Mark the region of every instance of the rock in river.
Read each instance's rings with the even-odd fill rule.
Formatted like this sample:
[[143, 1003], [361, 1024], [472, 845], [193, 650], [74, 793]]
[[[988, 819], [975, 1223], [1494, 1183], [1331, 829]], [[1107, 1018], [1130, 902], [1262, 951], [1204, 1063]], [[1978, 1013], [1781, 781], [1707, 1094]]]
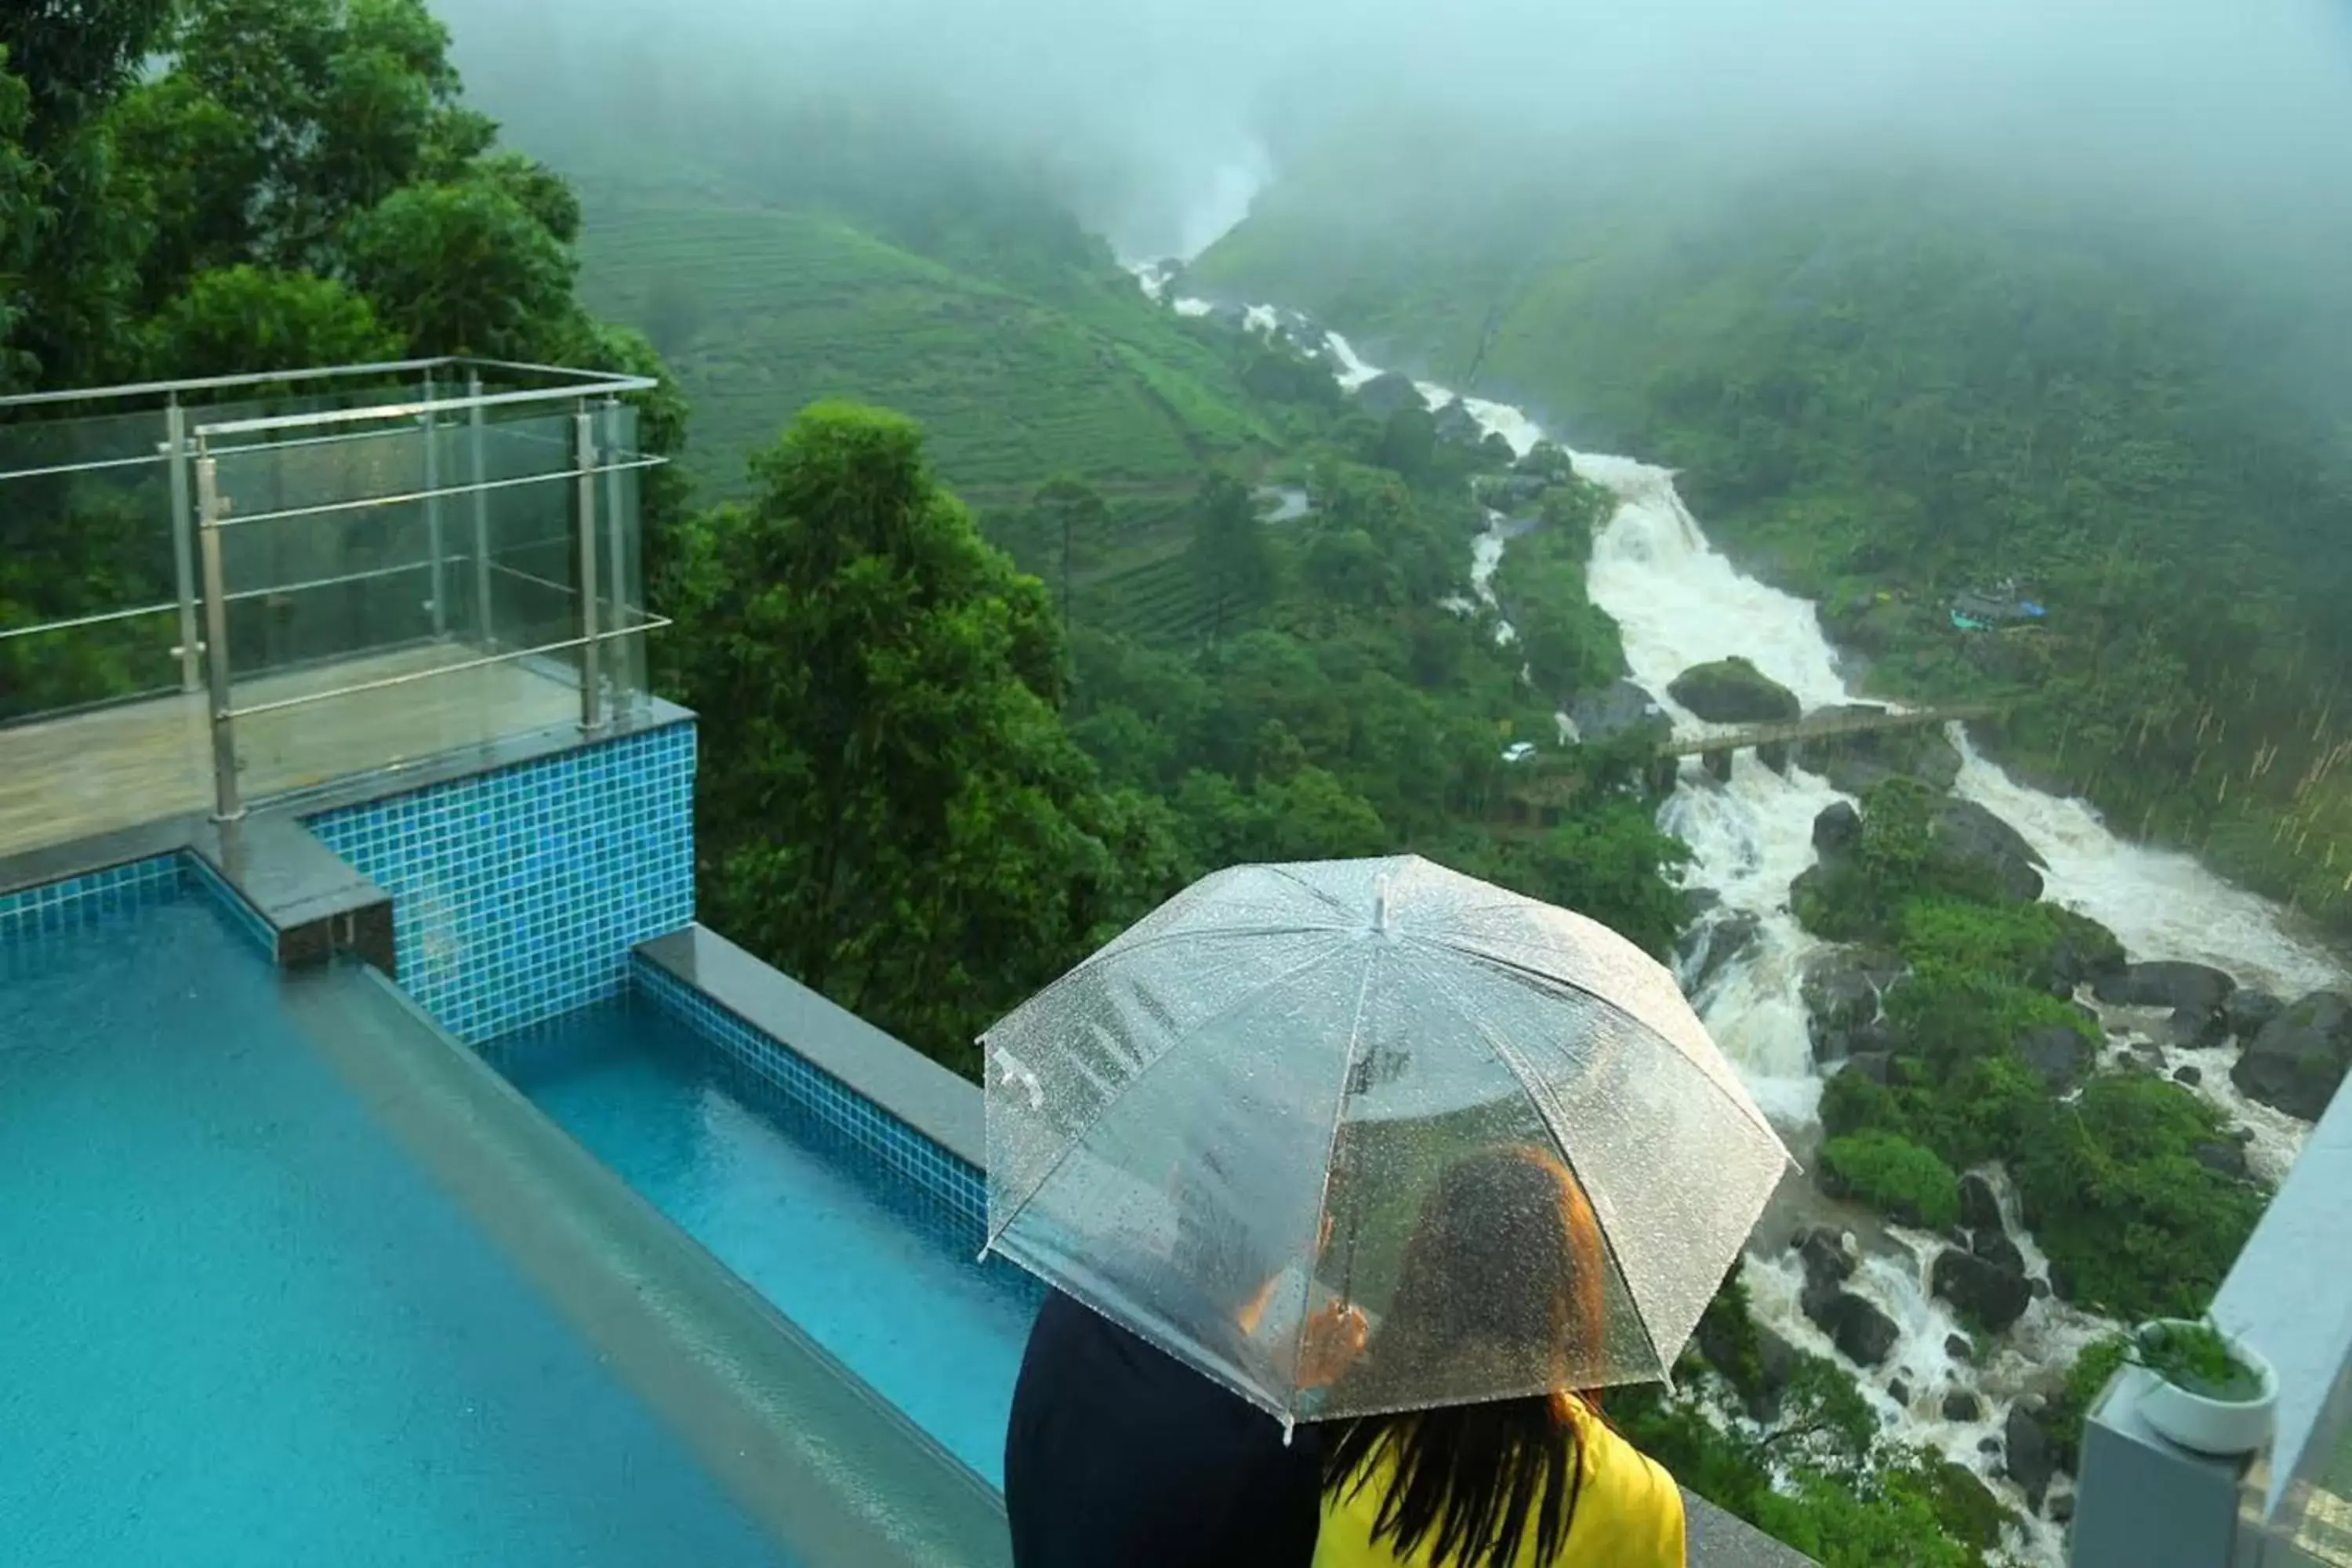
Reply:
[[1385, 372], [1372, 378], [1357, 390], [1357, 396], [1364, 410], [1377, 418], [1385, 419], [1402, 410], [1425, 408], [1425, 401], [1411, 378], [1398, 372]]
[[2004, 1229], [1997, 1196], [1989, 1179], [1979, 1173], [1971, 1172], [1962, 1176], [1958, 1183], [1959, 1221], [1971, 1230], [1989, 1229], [1997, 1233]]
[[1957, 1422], [1971, 1422], [1980, 1419], [1982, 1415], [1981, 1402], [1976, 1394], [1964, 1391], [1956, 1390], [1947, 1394], [1942, 1401], [1941, 1413], [1946, 1420]]
[[1698, 718], [1710, 723], [1749, 724], [1792, 721], [1801, 716], [1801, 705], [1795, 694], [1763, 674], [1747, 658], [1736, 657], [1687, 668], [1668, 686], [1672, 697]]
[[1998, 1261], [1948, 1247], [1937, 1259], [1930, 1277], [1934, 1294], [1948, 1300], [1991, 1332], [2005, 1330], [2021, 1317], [2032, 1300], [2031, 1288], [2023, 1274], [2004, 1267], [2007, 1259]]
[[2209, 965], [2176, 960], [2131, 964], [2122, 972], [2095, 977], [2095, 993], [2101, 1001], [2113, 1005], [2170, 1008], [2178, 1037], [2183, 1043], [2203, 1046], [2221, 1043], [2231, 1034], [2225, 1008], [2236, 988], [2236, 981], [2226, 973]]
[[1894, 1320], [1867, 1299], [1853, 1292], [1833, 1287], [1826, 1291], [1807, 1290], [1801, 1303], [1809, 1317], [1830, 1336], [1841, 1352], [1861, 1366], [1874, 1367], [1885, 1363], [1900, 1335]]
[[[1891, 777], [1903, 776], [1917, 779], [1938, 793], [1951, 789], [1963, 766], [1960, 752], [1941, 728], [1923, 726], [1822, 737], [1804, 742], [1803, 758], [1807, 765], [1827, 777], [1842, 792], [1859, 796]], [[1875, 704], [1846, 703], [1816, 710], [1814, 717], [1883, 715], [1887, 710]]]
[[1954, 797], [1937, 802], [1932, 832], [1937, 850], [1949, 859], [1984, 873], [2003, 897], [2022, 901], [2037, 900], [2042, 893], [2042, 858], [2019, 831], [1980, 804]]
[[1597, 741], [1632, 730], [1652, 731], [1662, 736], [1671, 731], [1671, 722], [1652, 694], [1631, 680], [1621, 679], [1596, 691], [1580, 695], [1569, 706], [1569, 715], [1580, 737], [1586, 742]]
[[2232, 991], [2224, 1005], [2224, 1016], [2231, 1034], [2243, 1043], [2249, 1043], [2284, 1009], [2284, 1004], [2280, 998], [2266, 991], [2242, 987]]
[[2023, 1029], [2016, 1037], [2015, 1047], [2021, 1060], [2053, 1094], [2063, 1095], [2078, 1086], [2090, 1068], [2096, 1054], [2091, 1042], [2082, 1033], [2066, 1025], [2044, 1025]]
[[1811, 837], [1817, 855], [1825, 861], [1843, 856], [1859, 847], [1863, 837], [1863, 825], [1859, 812], [1851, 801], [1841, 800], [1823, 809], [1814, 820]]
[[1884, 1017], [1883, 998], [1900, 981], [1905, 967], [1900, 958], [1891, 953], [1865, 949], [1840, 948], [1824, 952], [1808, 964], [1800, 988], [1815, 1060], [1824, 1063], [1838, 1060], [1857, 1050], [1873, 1048], [1884, 1043], [1872, 1028]]
[[2352, 997], [2323, 991], [2303, 998], [2269, 1021], [2231, 1068], [2231, 1080], [2243, 1094], [2298, 1118], [2316, 1121], [2352, 1065]]
[[1676, 971], [1685, 994], [1697, 997], [1724, 968], [1753, 948], [1761, 931], [1761, 917], [1748, 910], [1729, 910], [1694, 925], [1678, 951]]
[[2011, 1408], [2004, 1427], [2004, 1467], [2007, 1476], [2025, 1491], [2032, 1508], [2038, 1513], [2055, 1469], [2054, 1455], [2049, 1436], [2037, 1417], [2021, 1404]]

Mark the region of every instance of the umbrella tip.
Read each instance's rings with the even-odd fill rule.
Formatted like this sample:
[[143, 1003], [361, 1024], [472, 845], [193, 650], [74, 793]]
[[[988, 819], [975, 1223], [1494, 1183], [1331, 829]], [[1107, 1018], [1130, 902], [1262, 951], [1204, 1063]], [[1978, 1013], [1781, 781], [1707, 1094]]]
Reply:
[[1376, 933], [1386, 934], [1390, 928], [1390, 879], [1385, 873], [1376, 878], [1372, 929]]

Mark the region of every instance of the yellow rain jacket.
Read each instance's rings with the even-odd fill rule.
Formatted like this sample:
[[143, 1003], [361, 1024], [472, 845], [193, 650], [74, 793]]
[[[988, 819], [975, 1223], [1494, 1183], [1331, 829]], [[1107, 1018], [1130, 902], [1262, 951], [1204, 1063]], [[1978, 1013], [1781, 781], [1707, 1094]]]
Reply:
[[[1538, 1561], [1535, 1523], [1530, 1520], [1514, 1561], [1515, 1568], [1685, 1568], [1685, 1522], [1680, 1492], [1668, 1473], [1580, 1406], [1570, 1406], [1581, 1435], [1581, 1487], [1569, 1536], [1553, 1564]], [[1381, 1457], [1368, 1484], [1326, 1493], [1323, 1518], [1314, 1561], [1315, 1568], [1427, 1568], [1429, 1542], [1411, 1558], [1398, 1556], [1392, 1541], [1374, 1542], [1373, 1529], [1394, 1473], [1393, 1460]]]

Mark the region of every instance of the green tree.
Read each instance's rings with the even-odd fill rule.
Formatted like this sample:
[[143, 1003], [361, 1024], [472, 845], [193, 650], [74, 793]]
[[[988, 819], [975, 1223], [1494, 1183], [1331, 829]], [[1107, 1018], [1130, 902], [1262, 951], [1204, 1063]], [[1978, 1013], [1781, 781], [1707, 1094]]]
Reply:
[[147, 357], [158, 374], [194, 377], [388, 360], [398, 356], [401, 341], [379, 323], [368, 300], [331, 279], [238, 266], [195, 275], [184, 293], [167, 305], [150, 326]]
[[1074, 586], [1076, 574], [1106, 540], [1109, 525], [1108, 507], [1099, 492], [1074, 477], [1062, 475], [1040, 487], [1032, 503], [1037, 528], [1055, 561], [1055, 585], [1064, 627], [1074, 626]]
[[385, 321], [399, 330], [418, 354], [465, 354], [525, 360], [543, 357], [569, 327], [576, 262], [569, 248], [509, 191], [488, 182], [468, 178], [456, 183], [413, 185], [399, 189], [353, 224], [347, 237], [350, 271]]
[[1132, 878], [1174, 871], [1164, 820], [1134, 797], [1108, 795], [1061, 722], [1062, 638], [1045, 587], [982, 540], [967, 510], [931, 478], [914, 424], [877, 409], [820, 404], [752, 461], [758, 499], [717, 513], [687, 533], [677, 590], [684, 697], [710, 716], [698, 798], [705, 900], [713, 921], [772, 962], [952, 1065], [971, 1070], [976, 1031], [1108, 936], [1134, 908]]
[[1270, 584], [1271, 561], [1264, 526], [1259, 521], [1247, 488], [1230, 475], [1218, 472], [1204, 481], [1194, 502], [1192, 551], [1198, 574], [1205, 585], [1211, 607], [1211, 636], [1220, 639], [1228, 635], [1243, 612], [1263, 595]]

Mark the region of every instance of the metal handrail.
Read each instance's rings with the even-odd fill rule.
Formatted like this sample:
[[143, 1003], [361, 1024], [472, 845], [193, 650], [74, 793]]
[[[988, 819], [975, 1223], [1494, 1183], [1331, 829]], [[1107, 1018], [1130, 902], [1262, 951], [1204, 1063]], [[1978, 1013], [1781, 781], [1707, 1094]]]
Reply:
[[[215, 525], [224, 529], [375, 508], [405, 505], [463, 495], [472, 495], [541, 483], [576, 480], [583, 470], [569, 468], [549, 473], [325, 503], [248, 515], [224, 516]], [[666, 466], [667, 458], [650, 456], [618, 464], [604, 465], [585, 471], [596, 474], [614, 473]]]
[[458, 355], [445, 355], [429, 358], [142, 383], [0, 396], [0, 408], [116, 400], [143, 396], [427, 372], [446, 367], [480, 367], [570, 377], [571, 385], [558, 390], [573, 395], [600, 395], [609, 390], [646, 390], [659, 384], [654, 379], [621, 373], [583, 370]]
[[142, 383], [0, 396], [0, 408], [101, 401], [185, 392], [221, 390], [245, 386], [313, 382], [348, 376], [380, 375], [417, 372], [461, 362], [448, 355], [438, 358], [371, 363], [351, 365]]
[[655, 389], [659, 382], [642, 376], [612, 377], [593, 384], [370, 405], [362, 408], [314, 411], [199, 425], [194, 432], [201, 442], [208, 438], [321, 426], [408, 418], [436, 411], [461, 411], [520, 405], [533, 403], [567, 402]]
[[324, 701], [576, 648], [667, 628], [675, 624], [670, 618], [646, 614], [637, 624], [527, 648], [508, 651], [287, 699], [224, 710], [218, 717], [236, 720], [310, 706]]
[[68, 619], [0, 627], [0, 641], [21, 637], [59, 632], [122, 620], [128, 620], [158, 614], [176, 612], [180, 607], [177, 601], [124, 610], [91, 615]]

